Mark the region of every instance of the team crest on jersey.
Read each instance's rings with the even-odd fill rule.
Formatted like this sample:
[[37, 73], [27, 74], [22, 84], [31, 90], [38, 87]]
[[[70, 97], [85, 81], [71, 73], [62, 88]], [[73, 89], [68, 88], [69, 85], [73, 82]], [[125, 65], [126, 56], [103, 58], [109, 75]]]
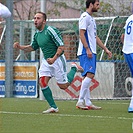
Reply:
[[92, 66], [88, 69], [91, 70], [92, 70]]

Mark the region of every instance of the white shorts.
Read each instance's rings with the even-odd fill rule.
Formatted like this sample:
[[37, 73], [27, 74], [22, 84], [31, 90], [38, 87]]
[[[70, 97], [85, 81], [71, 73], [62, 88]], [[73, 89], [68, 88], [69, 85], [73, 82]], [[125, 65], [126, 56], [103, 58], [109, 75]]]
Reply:
[[42, 63], [39, 70], [39, 77], [45, 76], [50, 77], [55, 77], [55, 78], [57, 81], [57, 83], [62, 84], [67, 83], [68, 81], [67, 77], [66, 64], [66, 60], [64, 55], [63, 55], [59, 57], [58, 57], [56, 61], [51, 65], [47, 63], [47, 62], [43, 57]]

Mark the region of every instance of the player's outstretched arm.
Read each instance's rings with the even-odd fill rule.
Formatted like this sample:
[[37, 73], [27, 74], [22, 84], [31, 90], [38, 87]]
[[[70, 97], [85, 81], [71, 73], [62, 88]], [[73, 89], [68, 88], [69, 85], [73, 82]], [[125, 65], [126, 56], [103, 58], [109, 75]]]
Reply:
[[29, 52], [34, 51], [34, 50], [31, 45], [20, 45], [19, 42], [15, 42], [13, 45], [13, 48], [23, 50], [26, 52]]
[[11, 16], [11, 13], [8, 8], [4, 5], [0, 3], [0, 18], [7, 18]]

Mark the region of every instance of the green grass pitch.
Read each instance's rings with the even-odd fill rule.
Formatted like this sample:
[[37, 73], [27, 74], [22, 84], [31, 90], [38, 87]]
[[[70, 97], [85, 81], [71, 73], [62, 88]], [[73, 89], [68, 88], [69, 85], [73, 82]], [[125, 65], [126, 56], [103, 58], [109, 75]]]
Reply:
[[37, 99], [14, 98], [13, 98], [0, 98], [0, 133], [133, 133], [132, 125], [133, 121], [133, 113], [128, 113], [127, 110], [129, 104], [129, 100], [93, 100], [93, 104], [97, 105], [102, 107], [102, 110], [84, 110], [76, 109], [75, 105], [77, 101], [64, 100], [56, 101], [56, 102], [59, 108], [59, 113], [46, 114], [42, 114], [42, 111], [48, 108], [48, 105], [46, 101], [44, 101]]

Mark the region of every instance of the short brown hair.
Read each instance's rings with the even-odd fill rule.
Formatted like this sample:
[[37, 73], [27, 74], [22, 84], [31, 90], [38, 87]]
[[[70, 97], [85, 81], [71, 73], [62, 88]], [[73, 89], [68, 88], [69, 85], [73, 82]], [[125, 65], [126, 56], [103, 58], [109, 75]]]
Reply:
[[45, 21], [46, 21], [47, 17], [47, 15], [43, 12], [40, 11], [36, 13], [42, 14]]

